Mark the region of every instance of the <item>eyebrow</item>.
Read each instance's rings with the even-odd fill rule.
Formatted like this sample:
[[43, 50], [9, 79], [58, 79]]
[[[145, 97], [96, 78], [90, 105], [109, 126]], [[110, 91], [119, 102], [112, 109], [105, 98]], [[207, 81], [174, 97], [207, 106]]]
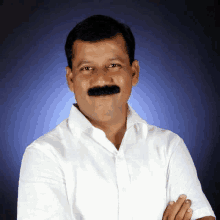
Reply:
[[[109, 59], [107, 59], [111, 61], [114, 60], [119, 60], [124, 63], [125, 62], [124, 59], [120, 58], [122, 57], [117, 56], [115, 57]], [[93, 63], [87, 60], [82, 60], [82, 62], [81, 60], [77, 66], [77, 68], [83, 64], [86, 63]]]

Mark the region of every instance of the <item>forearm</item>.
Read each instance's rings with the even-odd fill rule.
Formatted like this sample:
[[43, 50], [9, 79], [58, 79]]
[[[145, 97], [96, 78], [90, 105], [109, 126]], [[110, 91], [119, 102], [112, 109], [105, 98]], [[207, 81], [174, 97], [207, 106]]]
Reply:
[[197, 219], [198, 220], [215, 220], [215, 217], [211, 216], [205, 216], [205, 217]]

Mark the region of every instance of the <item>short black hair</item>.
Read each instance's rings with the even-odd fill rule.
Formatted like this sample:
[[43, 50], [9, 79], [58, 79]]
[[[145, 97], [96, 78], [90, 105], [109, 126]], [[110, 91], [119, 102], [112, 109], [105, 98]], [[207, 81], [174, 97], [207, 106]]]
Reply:
[[74, 55], [72, 49], [74, 42], [79, 39], [84, 41], [97, 42], [102, 40], [111, 38], [117, 35], [118, 34], [122, 34], [123, 37], [126, 43], [126, 49], [129, 56], [131, 66], [134, 60], [135, 44], [135, 39], [129, 26], [118, 21], [108, 16], [102, 15], [94, 15], [87, 18], [76, 25], [70, 32], [67, 37], [66, 43], [65, 45], [65, 49], [68, 65], [72, 70], [72, 59], [75, 57], [71, 57]]

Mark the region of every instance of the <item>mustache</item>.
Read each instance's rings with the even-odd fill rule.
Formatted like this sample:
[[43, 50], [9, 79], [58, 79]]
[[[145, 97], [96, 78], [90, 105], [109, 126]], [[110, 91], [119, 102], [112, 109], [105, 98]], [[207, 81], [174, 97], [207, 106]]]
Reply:
[[107, 86], [107, 85], [103, 87], [95, 87], [88, 90], [88, 95], [90, 96], [94, 96], [109, 95], [113, 94], [120, 93], [120, 89], [119, 87], [115, 85], [111, 86]]

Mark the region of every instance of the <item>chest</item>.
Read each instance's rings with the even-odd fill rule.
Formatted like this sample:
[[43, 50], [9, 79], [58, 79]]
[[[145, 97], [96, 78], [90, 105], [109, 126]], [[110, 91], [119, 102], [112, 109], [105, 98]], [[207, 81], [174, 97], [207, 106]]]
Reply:
[[68, 191], [72, 196], [72, 205], [74, 212], [81, 216], [81, 219], [103, 219], [103, 215], [107, 220], [117, 219], [121, 220], [126, 219], [143, 219], [152, 216], [154, 217], [150, 219], [160, 219], [166, 206], [166, 167], [164, 167], [156, 157], [154, 160], [146, 160], [148, 158], [133, 154], [133, 157], [111, 157], [110, 156], [97, 153], [91, 157], [83, 157], [78, 163], [78, 167], [72, 167], [74, 175], [71, 180], [69, 179]]

